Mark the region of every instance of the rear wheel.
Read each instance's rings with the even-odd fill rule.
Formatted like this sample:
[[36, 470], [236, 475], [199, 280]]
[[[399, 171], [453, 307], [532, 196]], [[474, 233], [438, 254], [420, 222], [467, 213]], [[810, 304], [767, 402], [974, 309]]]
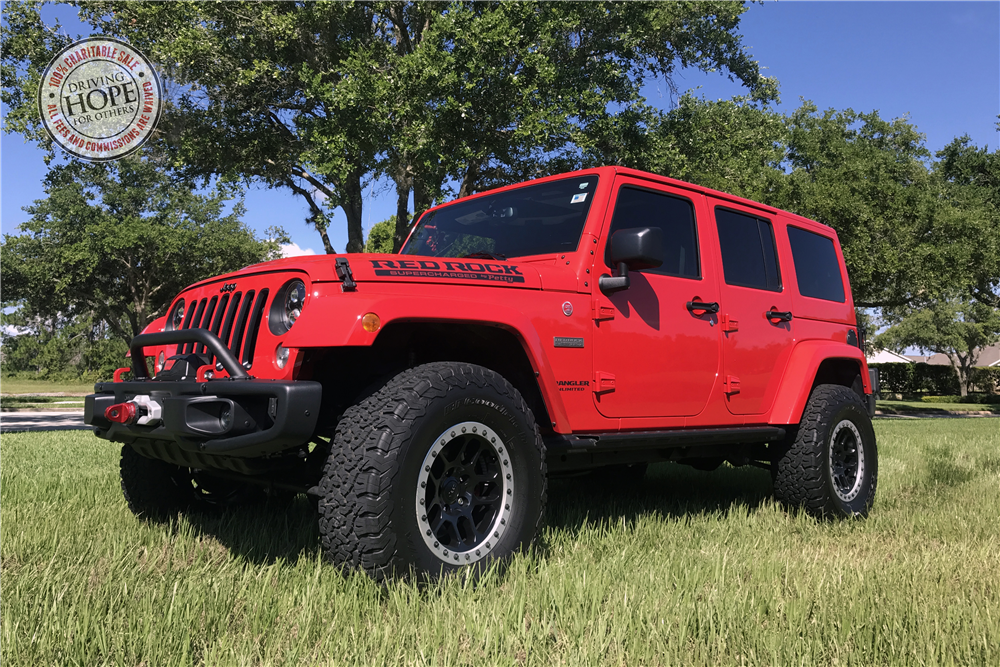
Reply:
[[873, 504], [877, 483], [877, 446], [870, 418], [860, 397], [853, 389], [838, 385], [819, 385], [813, 390], [793, 439], [779, 452], [774, 462], [774, 486], [776, 499], [791, 507], [802, 507], [815, 516], [822, 517], [866, 516]]
[[505, 563], [514, 554], [532, 543], [542, 518], [546, 496], [544, 447], [530, 410], [517, 390], [492, 370], [468, 364], [438, 362], [410, 369], [393, 378], [380, 390], [344, 413], [320, 485], [320, 531], [326, 559], [343, 566], [363, 569], [376, 579], [415, 572], [419, 577], [432, 579], [463, 567]]

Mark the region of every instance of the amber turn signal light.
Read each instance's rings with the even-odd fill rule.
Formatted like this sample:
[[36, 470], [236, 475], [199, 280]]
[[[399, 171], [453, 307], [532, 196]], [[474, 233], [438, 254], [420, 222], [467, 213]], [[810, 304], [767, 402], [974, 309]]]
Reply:
[[374, 313], [368, 312], [362, 318], [362, 327], [366, 332], [373, 333], [379, 330], [381, 325], [380, 317]]

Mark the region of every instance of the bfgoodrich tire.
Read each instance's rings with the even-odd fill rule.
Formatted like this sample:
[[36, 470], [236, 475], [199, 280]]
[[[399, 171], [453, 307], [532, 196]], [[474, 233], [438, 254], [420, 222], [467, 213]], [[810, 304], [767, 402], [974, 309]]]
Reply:
[[875, 497], [878, 470], [877, 449], [873, 428], [865, 406], [858, 394], [850, 388], [839, 385], [818, 385], [812, 392], [793, 440], [784, 447], [774, 462], [774, 496], [788, 507], [801, 507], [814, 516], [832, 518], [866, 516], [871, 508]]
[[544, 447], [531, 412], [516, 388], [490, 369], [465, 363], [439, 362], [416, 367], [399, 374], [373, 395], [346, 411], [339, 424], [320, 485], [319, 522], [324, 555], [331, 562], [350, 569], [362, 569], [377, 580], [414, 573], [422, 579], [435, 579], [443, 574], [468, 567], [473, 573], [492, 563], [502, 567], [512, 555], [527, 548], [535, 538], [543, 516], [547, 490]]

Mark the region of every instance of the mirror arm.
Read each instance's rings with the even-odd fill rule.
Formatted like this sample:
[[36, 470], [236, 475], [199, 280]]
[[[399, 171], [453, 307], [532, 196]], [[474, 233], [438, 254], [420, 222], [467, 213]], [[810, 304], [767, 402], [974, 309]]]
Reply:
[[624, 262], [619, 262], [618, 267], [618, 275], [616, 278], [606, 274], [599, 277], [599, 289], [606, 295], [630, 288], [630, 282], [628, 265]]

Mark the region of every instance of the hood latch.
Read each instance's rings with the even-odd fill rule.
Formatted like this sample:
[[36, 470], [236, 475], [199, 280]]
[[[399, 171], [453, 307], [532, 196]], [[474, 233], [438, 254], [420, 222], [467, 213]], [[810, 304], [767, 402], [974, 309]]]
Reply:
[[342, 292], [355, 291], [357, 287], [357, 283], [354, 279], [348, 259], [345, 257], [336, 257], [335, 267], [337, 275], [342, 280]]

